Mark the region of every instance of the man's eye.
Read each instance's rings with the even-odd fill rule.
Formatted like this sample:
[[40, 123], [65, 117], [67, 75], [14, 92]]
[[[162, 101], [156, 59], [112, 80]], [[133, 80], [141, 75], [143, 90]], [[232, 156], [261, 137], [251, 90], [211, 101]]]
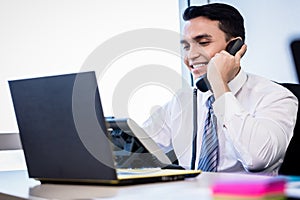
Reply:
[[189, 50], [189, 46], [188, 45], [184, 45], [182, 48], [185, 50]]
[[209, 45], [210, 42], [206, 41], [207, 42], [199, 42], [200, 45], [205, 46]]

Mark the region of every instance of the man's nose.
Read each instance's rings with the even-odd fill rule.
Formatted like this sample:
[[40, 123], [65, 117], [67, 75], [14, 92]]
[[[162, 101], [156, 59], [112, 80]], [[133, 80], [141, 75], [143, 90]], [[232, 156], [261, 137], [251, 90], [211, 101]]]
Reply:
[[202, 49], [199, 45], [195, 44], [194, 44], [190, 46], [190, 49], [188, 53], [188, 58], [189, 60], [193, 60], [201, 56]]

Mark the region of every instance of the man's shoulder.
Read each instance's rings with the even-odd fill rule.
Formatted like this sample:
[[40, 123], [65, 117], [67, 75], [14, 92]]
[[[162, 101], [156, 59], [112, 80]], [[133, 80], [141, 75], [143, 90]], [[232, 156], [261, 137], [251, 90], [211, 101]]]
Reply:
[[247, 80], [245, 86], [246, 87], [250, 90], [254, 92], [267, 93], [276, 93], [288, 95], [292, 94], [288, 89], [283, 86], [278, 82], [274, 80], [271, 80], [262, 76], [254, 74], [248, 73], [247, 74]]

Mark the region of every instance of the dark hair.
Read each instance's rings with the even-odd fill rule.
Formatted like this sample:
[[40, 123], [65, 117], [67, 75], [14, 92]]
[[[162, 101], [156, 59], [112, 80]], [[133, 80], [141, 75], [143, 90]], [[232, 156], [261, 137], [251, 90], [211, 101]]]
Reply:
[[215, 20], [219, 21], [219, 27], [226, 35], [226, 39], [227, 41], [233, 37], [241, 37], [244, 42], [245, 40], [245, 35], [244, 20], [243, 18], [237, 9], [229, 5], [220, 3], [215, 3], [211, 4], [208, 4], [200, 6], [193, 6], [189, 7], [184, 11], [183, 18], [186, 22], [187, 21], [200, 16], [205, 17], [211, 20]]

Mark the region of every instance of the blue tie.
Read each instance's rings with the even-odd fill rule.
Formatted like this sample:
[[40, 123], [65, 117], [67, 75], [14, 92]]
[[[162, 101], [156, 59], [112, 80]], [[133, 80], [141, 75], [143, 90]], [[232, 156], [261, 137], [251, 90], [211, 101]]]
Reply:
[[214, 97], [210, 96], [206, 103], [206, 105], [208, 109], [207, 118], [206, 116], [204, 131], [202, 140], [202, 144], [199, 161], [198, 165], [198, 169], [200, 169], [203, 171], [217, 172], [218, 158], [218, 140], [217, 133], [216, 118], [213, 112], [212, 105], [214, 101]]

